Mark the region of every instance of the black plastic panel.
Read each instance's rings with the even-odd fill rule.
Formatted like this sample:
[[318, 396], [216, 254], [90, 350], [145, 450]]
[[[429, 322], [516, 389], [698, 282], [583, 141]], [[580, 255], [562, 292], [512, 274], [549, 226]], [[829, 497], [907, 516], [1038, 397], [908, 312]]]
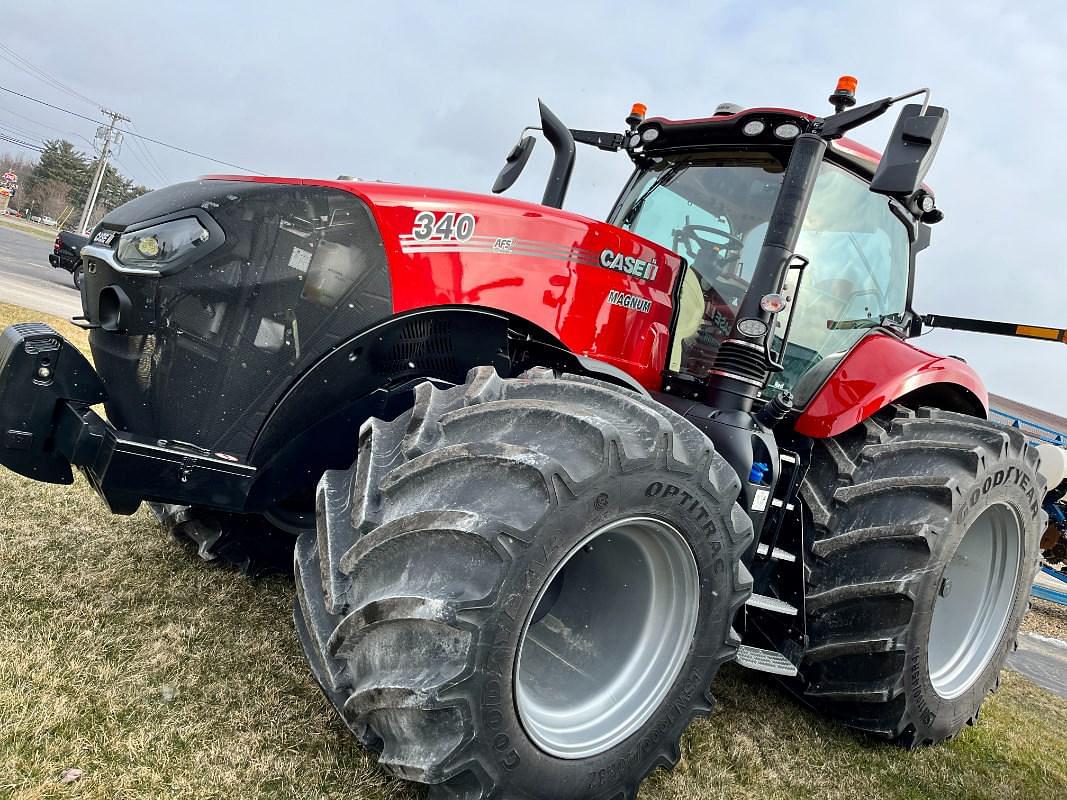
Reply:
[[57, 410], [64, 401], [87, 405], [101, 402], [106, 397], [103, 386], [84, 356], [48, 325], [41, 323], [25, 323], [7, 327], [0, 336], [0, 464], [22, 475], [45, 482], [70, 484], [72, 480], [70, 465], [65, 455], [56, 451], [53, 440], [53, 425]]
[[209, 241], [205, 257], [161, 277], [129, 275], [99, 262], [87, 285], [89, 319], [99, 312], [100, 291], [120, 286], [131, 299], [133, 324], [126, 334], [94, 329], [90, 337], [97, 368], [109, 388], [108, 417], [121, 429], [155, 439], [177, 440], [244, 458], [276, 401], [302, 373], [340, 343], [391, 314], [390, 290], [383, 244], [368, 208], [354, 195], [334, 189], [248, 182], [202, 181], [161, 189], [116, 209], [101, 222], [104, 229], [123, 230], [160, 217], [172, 217], [187, 209], [209, 214], [220, 227], [225, 242]]

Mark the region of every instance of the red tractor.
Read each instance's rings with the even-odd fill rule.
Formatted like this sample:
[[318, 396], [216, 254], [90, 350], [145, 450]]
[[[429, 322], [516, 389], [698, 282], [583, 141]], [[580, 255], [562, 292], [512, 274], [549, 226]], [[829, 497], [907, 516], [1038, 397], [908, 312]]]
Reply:
[[[674, 764], [685, 726], [711, 708], [710, 686], [720, 665], [729, 661], [777, 675], [806, 703], [856, 728], [910, 747], [941, 742], [975, 721], [1015, 639], [1037, 562], [1047, 478], [1020, 432], [988, 422], [984, 383], [962, 360], [928, 353], [909, 342], [925, 324], [1060, 339], [1065, 332], [916, 314], [912, 307], [913, 265], [941, 214], [923, 181], [948, 117], [927, 102], [905, 105], [882, 157], [843, 136], [916, 92], [856, 107], [853, 80], [843, 80], [826, 118], [777, 108], [722, 107], [710, 118], [676, 121], [630, 113], [624, 134], [568, 129], [542, 104], [540, 127], [556, 153], [543, 204], [379, 183], [219, 176], [154, 191], [108, 214], [83, 249], [82, 297], [94, 364], [45, 324], [13, 325], [0, 338], [0, 463], [32, 479], [69, 484], [76, 465], [115, 513], [129, 514], [148, 501], [171, 530], [196, 542], [201, 554], [258, 570], [295, 546], [297, 629], [317, 681], [345, 723], [393, 774], [432, 786], [435, 798], [630, 798], [649, 770]], [[626, 153], [636, 168], [605, 223], [561, 210], [578, 143]], [[524, 135], [493, 189], [506, 190], [525, 166], [535, 140]]]

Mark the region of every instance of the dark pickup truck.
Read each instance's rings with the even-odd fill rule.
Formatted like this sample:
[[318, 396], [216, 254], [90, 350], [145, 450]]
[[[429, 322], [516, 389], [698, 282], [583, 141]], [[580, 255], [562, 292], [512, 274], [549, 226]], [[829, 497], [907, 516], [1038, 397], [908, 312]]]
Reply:
[[56, 268], [64, 269], [71, 273], [75, 287], [80, 289], [82, 274], [81, 248], [89, 242], [89, 237], [66, 231], [61, 231], [55, 239], [53, 251], [49, 256], [49, 263]]

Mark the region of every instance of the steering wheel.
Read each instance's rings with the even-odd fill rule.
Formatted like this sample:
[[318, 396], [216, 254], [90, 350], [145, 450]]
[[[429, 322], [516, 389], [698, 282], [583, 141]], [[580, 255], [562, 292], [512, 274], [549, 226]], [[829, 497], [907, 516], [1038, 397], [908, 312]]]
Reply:
[[[725, 255], [735, 251], [739, 252], [744, 245], [743, 241], [740, 237], [713, 227], [704, 225], [687, 224], [671, 232], [676, 246], [684, 246], [691, 262], [702, 249], [708, 248], [722, 260]], [[702, 233], [726, 239], [726, 245], [703, 238]]]

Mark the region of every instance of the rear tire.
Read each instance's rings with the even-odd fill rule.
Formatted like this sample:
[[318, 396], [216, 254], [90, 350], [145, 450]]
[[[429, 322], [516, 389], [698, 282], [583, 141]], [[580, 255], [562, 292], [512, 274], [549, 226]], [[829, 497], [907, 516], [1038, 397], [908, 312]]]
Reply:
[[800, 668], [804, 700], [849, 725], [910, 747], [937, 743], [955, 736], [965, 724], [974, 724], [985, 696], [998, 685], [1000, 672], [1026, 610], [1043, 526], [1044, 479], [1037, 473], [1038, 455], [1019, 432], [974, 417], [928, 409], [912, 411], [894, 406], [838, 437], [819, 441], [800, 493], [815, 523], [813, 541], [806, 556], [808, 648]]
[[306, 534], [298, 541], [296, 626], [315, 676], [343, 720], [364, 744], [381, 751], [380, 765], [399, 777], [431, 785], [431, 796], [457, 798], [632, 798], [647, 772], [676, 763], [680, 736], [693, 718], [711, 710], [708, 686], [722, 663], [735, 657], [738, 639], [730, 623], [751, 592], [751, 579], [739, 560], [752, 537], [751, 523], [736, 503], [739, 479], [697, 428], [645, 396], [597, 381], [535, 369], [516, 380], [502, 380], [491, 367], [472, 370], [466, 384], [442, 391], [422, 383], [413, 409], [388, 424], [373, 418], [361, 431], [357, 464], [348, 471], [328, 471], [319, 484], [318, 539]]
[[72, 280], [74, 287], [80, 291], [82, 283], [84, 268], [81, 266], [77, 266], [72, 273]]

